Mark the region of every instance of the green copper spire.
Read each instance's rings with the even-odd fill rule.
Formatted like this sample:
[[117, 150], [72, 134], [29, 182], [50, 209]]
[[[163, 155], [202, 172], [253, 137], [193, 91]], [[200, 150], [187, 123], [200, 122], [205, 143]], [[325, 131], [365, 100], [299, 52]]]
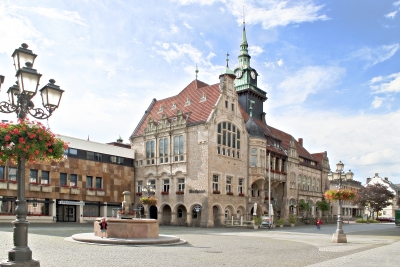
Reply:
[[242, 38], [242, 42], [240, 46], [240, 53], [238, 57], [239, 62], [239, 66], [243, 67], [241, 68], [246, 68], [250, 66], [250, 58], [251, 58], [248, 53], [248, 46], [246, 34], [245, 25], [244, 6], [243, 8], [243, 25]]
[[229, 59], [229, 54], [228, 52], [224, 55], [226, 55], [226, 69], [220, 74], [230, 74], [234, 75], [234, 72], [230, 69], [229, 68], [229, 63], [228, 65]]
[[195, 69], [196, 77], [196, 81], [198, 77], [198, 72], [199, 72], [197, 64], [196, 65], [196, 71]]

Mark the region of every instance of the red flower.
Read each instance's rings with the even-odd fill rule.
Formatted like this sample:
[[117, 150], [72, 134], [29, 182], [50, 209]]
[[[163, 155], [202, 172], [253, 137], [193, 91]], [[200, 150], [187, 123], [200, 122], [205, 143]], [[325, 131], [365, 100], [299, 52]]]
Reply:
[[19, 140], [20, 143], [23, 144], [25, 143], [25, 141], [23, 137], [20, 137]]
[[39, 154], [39, 150], [36, 150], [35, 153], [37, 156]]
[[9, 141], [11, 137], [9, 136], [11, 135], [6, 135], [4, 139], [5, 141]]

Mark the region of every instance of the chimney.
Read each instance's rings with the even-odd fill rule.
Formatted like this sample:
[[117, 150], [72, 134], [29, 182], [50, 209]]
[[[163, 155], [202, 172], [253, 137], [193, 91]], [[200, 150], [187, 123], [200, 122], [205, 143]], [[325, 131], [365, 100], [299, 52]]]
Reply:
[[375, 173], [375, 177], [379, 177], [378, 173]]
[[298, 142], [303, 148], [303, 138], [299, 138], [298, 141]]
[[368, 184], [371, 180], [371, 178], [367, 178], [366, 180], [366, 184]]
[[386, 177], [384, 177], [385, 181], [388, 181], [388, 178]]

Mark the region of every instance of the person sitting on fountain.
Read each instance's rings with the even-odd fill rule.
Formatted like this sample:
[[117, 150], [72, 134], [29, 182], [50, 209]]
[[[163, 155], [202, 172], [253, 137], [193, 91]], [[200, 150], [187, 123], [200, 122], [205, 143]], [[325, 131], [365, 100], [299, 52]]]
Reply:
[[106, 238], [108, 238], [107, 229], [107, 223], [105, 218], [104, 217], [100, 220], [102, 221], [98, 224], [100, 225], [101, 238], [105, 237], [104, 236], [104, 234]]

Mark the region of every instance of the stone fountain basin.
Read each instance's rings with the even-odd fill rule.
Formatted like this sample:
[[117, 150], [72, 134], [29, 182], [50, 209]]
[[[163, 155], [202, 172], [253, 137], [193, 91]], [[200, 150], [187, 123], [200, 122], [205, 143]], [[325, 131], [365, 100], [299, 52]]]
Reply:
[[[108, 237], [113, 238], [155, 238], [159, 237], [159, 225], [157, 220], [153, 219], [107, 219], [107, 231]], [[97, 218], [94, 224], [94, 236], [101, 236], [100, 225], [101, 218]]]

